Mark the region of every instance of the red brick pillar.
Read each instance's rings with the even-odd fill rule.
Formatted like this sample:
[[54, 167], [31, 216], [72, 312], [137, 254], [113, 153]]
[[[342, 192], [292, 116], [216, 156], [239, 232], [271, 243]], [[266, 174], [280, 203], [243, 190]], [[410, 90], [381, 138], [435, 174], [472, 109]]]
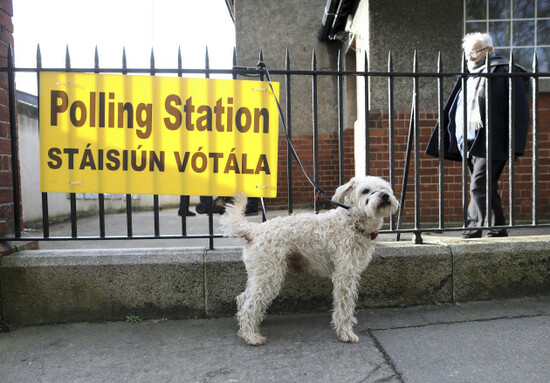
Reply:
[[[9, 86], [8, 82], [9, 74], [6, 71], [0, 72], [0, 236], [13, 236], [15, 232], [13, 180], [12, 165], [12, 151], [10, 127], [10, 113]], [[3, 68], [8, 66], [8, 56], [10, 47], [13, 47], [13, 28], [12, 17], [13, 13], [12, 0], [0, 0], [0, 64]], [[16, 116], [13, 116], [13, 121], [17, 121]], [[21, 218], [17, 221], [21, 222]]]

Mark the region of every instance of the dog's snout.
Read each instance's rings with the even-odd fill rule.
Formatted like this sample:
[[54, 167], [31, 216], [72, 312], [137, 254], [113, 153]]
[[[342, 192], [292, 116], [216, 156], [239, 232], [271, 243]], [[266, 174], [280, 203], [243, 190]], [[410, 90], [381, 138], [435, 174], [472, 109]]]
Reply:
[[390, 198], [389, 194], [385, 192], [382, 192], [380, 196], [381, 200], [384, 202], [388, 202]]

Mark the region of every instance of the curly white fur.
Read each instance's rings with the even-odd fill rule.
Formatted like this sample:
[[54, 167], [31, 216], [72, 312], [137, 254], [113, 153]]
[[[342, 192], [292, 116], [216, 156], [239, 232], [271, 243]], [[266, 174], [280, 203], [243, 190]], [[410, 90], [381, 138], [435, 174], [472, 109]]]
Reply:
[[388, 183], [379, 177], [354, 177], [336, 190], [333, 200], [349, 206], [349, 210], [340, 207], [320, 214], [306, 213], [274, 218], [263, 223], [248, 222], [244, 215], [247, 197], [242, 194], [235, 196], [234, 203], [226, 207], [226, 212], [221, 218], [222, 229], [226, 235], [242, 236], [247, 241], [243, 249], [243, 258], [248, 276], [246, 290], [237, 297], [239, 334], [249, 345], [263, 345], [267, 341], [259, 332], [259, 327], [268, 307], [279, 293], [288, 269], [305, 270], [331, 279], [333, 283], [333, 306], [332, 323], [340, 340], [354, 343], [359, 341], [352, 328], [357, 322], [354, 313], [361, 273], [365, 270], [372, 258], [375, 233], [383, 225], [383, 219], [396, 212], [398, 204]]

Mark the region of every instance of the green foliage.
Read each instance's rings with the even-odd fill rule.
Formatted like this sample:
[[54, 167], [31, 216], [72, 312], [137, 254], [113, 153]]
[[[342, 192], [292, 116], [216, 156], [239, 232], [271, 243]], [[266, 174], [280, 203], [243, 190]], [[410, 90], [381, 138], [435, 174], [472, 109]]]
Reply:
[[129, 315], [126, 317], [126, 321], [133, 324], [142, 322], [143, 320], [142, 318], [136, 315]]

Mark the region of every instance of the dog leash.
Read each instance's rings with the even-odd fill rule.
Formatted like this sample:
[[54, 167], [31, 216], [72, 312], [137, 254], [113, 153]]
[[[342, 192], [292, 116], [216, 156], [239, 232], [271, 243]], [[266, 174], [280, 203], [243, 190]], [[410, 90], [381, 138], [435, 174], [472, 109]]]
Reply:
[[257, 65], [256, 69], [264, 72], [268, 81], [269, 85], [278, 108], [279, 118], [282, 124], [285, 134], [286, 139], [290, 149], [291, 154], [295, 159], [300, 167], [303, 173], [306, 177], [315, 190], [315, 202], [321, 197], [328, 201], [330, 203], [339, 207], [349, 210], [350, 207], [326, 197], [325, 192], [312, 178], [307, 172], [304, 168], [300, 159], [292, 143], [288, 133], [281, 106], [275, 94], [268, 68], [267, 67], [264, 62], [260, 60]]

